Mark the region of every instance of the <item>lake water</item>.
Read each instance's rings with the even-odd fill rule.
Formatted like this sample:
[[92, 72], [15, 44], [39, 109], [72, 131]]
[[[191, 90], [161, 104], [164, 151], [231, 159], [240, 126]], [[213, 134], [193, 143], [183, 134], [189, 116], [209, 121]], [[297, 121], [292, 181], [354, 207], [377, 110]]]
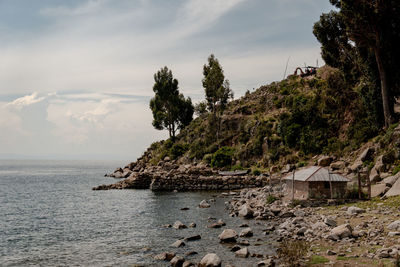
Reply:
[[[187, 251], [195, 251], [199, 254], [184, 258], [198, 262], [206, 253], [215, 252], [220, 256], [224, 264], [230, 263], [236, 266], [254, 266], [259, 260], [255, 258], [245, 259], [237, 259], [227, 246], [218, 243], [218, 236], [223, 229], [210, 229], [206, 227], [214, 221], [208, 218], [224, 219], [228, 227], [240, 231], [239, 225], [245, 222], [240, 219], [229, 217], [225, 207], [226, 198], [216, 197], [216, 202], [208, 209], [200, 209], [196, 207], [201, 200], [215, 198], [216, 192], [155, 193], [149, 190], [126, 190], [92, 191], [93, 186], [115, 182], [113, 178], [102, 177], [106, 173], [112, 172], [115, 168], [124, 164], [120, 162], [76, 161], [12, 161], [0, 160], [0, 266], [131, 266], [136, 264], [146, 266], [170, 266], [165, 262], [153, 261], [153, 255], [167, 251], [171, 251], [183, 256]], [[246, 221], [253, 229], [257, 237], [250, 238], [250, 253], [273, 254], [268, 238], [260, 233], [266, 224], [253, 221]], [[200, 233], [202, 240], [187, 242], [184, 248], [170, 248], [171, 244], [180, 238], [186, 237]], [[173, 224], [177, 219], [186, 224], [195, 222], [198, 227], [179, 230], [160, 227], [164, 224]], [[187, 212], [180, 209], [184, 207], [188, 207]]]

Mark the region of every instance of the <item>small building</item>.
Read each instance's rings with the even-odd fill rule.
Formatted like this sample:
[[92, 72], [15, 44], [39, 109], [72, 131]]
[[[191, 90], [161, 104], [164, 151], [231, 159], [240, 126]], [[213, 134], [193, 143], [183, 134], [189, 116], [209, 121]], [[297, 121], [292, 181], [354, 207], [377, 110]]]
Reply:
[[[347, 184], [350, 180], [340, 174], [332, 173], [327, 169], [319, 166], [313, 166], [307, 168], [294, 171], [294, 178], [292, 173], [288, 174], [283, 178], [286, 184], [287, 197], [292, 198], [293, 196], [293, 187], [294, 189], [294, 199], [327, 199], [331, 198], [331, 191], [330, 186], [332, 186], [332, 198], [344, 198], [346, 192]], [[294, 179], [294, 188], [292, 183]]]

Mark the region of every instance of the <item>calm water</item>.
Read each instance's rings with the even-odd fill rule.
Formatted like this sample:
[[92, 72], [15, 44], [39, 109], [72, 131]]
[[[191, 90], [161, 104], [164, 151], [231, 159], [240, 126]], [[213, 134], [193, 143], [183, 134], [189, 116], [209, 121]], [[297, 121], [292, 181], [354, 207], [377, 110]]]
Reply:
[[[130, 266], [136, 264], [148, 266], [169, 266], [165, 263], [153, 261], [152, 257], [160, 252], [171, 251], [183, 256], [186, 251], [196, 251], [200, 254], [185, 258], [196, 261], [209, 252], [216, 252], [223, 259], [223, 264], [233, 263], [237, 266], [253, 266], [258, 260], [253, 258], [245, 260], [235, 258], [226, 245], [219, 244], [217, 236], [222, 229], [208, 229], [209, 217], [222, 218], [227, 223], [227, 227], [240, 231], [239, 225], [243, 222], [239, 218], [229, 218], [224, 206], [225, 198], [216, 198], [216, 203], [209, 209], [200, 209], [196, 207], [201, 200], [212, 198], [214, 193], [198, 192], [176, 193], [155, 193], [148, 190], [131, 190], [91, 191], [92, 187], [101, 184], [115, 182], [112, 178], [103, 177], [104, 173], [108, 173], [124, 163], [108, 162], [66, 161], [4, 161], [0, 162], [0, 266]], [[250, 252], [267, 254], [272, 253], [267, 237], [257, 241], [255, 237], [250, 239]], [[170, 244], [180, 238], [195, 234], [199, 234], [203, 237], [200, 241], [188, 242], [184, 248], [171, 248]], [[173, 224], [177, 219], [186, 224], [193, 222], [197, 223], [197, 228], [180, 230], [161, 228], [162, 224]], [[266, 225], [258, 225], [251, 221], [247, 223], [254, 228], [256, 234]], [[181, 211], [182, 207], [189, 207], [189, 211]]]

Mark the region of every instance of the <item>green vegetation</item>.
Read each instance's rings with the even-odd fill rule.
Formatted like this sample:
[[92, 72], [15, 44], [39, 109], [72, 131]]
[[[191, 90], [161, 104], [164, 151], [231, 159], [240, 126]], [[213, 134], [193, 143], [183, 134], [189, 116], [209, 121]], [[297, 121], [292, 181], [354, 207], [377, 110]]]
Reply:
[[175, 140], [176, 131], [185, 127], [192, 121], [194, 109], [190, 98], [185, 99], [183, 95], [179, 93], [177, 79], [174, 79], [171, 71], [166, 67], [164, 67], [154, 75], [155, 85], [154, 83], [153, 90], [156, 96], [150, 100], [150, 105], [153, 115], [153, 126], [157, 129], [162, 131], [165, 127], [169, 132], [170, 140]]
[[322, 256], [317, 255], [313, 255], [308, 263], [311, 265], [316, 264], [320, 264], [329, 262], [329, 259], [326, 258]]
[[266, 204], [271, 204], [277, 200], [278, 198], [276, 196], [272, 195], [268, 195], [266, 200]]
[[213, 155], [211, 159], [211, 166], [214, 167], [224, 167], [232, 165], [232, 159], [234, 152], [234, 151], [232, 148], [228, 147], [222, 147], [216, 151]]
[[[166, 67], [155, 75], [155, 84], [153, 89], [156, 95], [150, 103], [154, 118], [153, 125], [158, 129], [168, 129], [172, 140], [177, 146], [165, 142], [153, 147], [151, 160], [153, 164], [167, 155], [174, 159], [182, 157], [190, 160], [203, 161], [216, 168], [235, 169], [252, 169], [254, 175], [259, 175], [258, 169], [267, 171], [271, 169], [278, 171], [287, 164], [294, 164], [299, 168], [315, 162], [315, 155], [326, 154], [342, 157], [348, 156], [366, 142], [372, 141], [379, 144], [384, 164], [397, 166], [392, 173], [400, 172], [400, 136], [396, 129], [399, 124], [390, 124], [394, 117], [394, 99], [400, 96], [400, 51], [396, 46], [400, 38], [400, 1], [371, 1], [329, 0], [337, 8], [330, 13], [322, 14], [319, 21], [315, 23], [313, 33], [321, 44], [322, 56], [327, 65], [318, 69], [317, 74], [304, 78], [293, 75], [279, 82], [275, 82], [247, 92], [243, 97], [231, 101], [233, 94], [219, 61], [214, 55], [210, 55], [203, 69], [202, 85], [205, 91], [205, 99], [193, 107], [190, 100], [183, 97], [178, 91], [178, 83]], [[349, 191], [349, 197], [358, 197], [358, 189]], [[194, 110], [199, 117], [191, 121]], [[394, 42], [381, 42], [383, 37]]]

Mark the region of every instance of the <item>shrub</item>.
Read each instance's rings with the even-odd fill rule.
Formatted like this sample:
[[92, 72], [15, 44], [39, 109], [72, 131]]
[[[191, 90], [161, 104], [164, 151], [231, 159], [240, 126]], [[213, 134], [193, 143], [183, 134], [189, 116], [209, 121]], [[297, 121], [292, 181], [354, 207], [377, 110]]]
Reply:
[[208, 164], [210, 164], [213, 156], [213, 154], [205, 154], [203, 158], [203, 161], [207, 163]]
[[276, 201], [277, 199], [275, 196], [270, 194], [271, 195], [268, 195], [266, 200], [266, 204], [270, 204]]
[[223, 167], [231, 165], [232, 161], [232, 158], [234, 153], [234, 149], [229, 147], [222, 147], [216, 151], [213, 155], [211, 161], [211, 166], [214, 167]]
[[259, 176], [261, 173], [262, 172], [258, 169], [254, 169], [252, 172], [254, 176]]
[[287, 265], [288, 266], [294, 267], [296, 266], [300, 266], [301, 261], [304, 256], [308, 251], [310, 246], [307, 242], [300, 240], [293, 241], [289, 240], [284, 240], [286, 241], [281, 242], [277, 251], [280, 261]]
[[395, 175], [400, 171], [400, 165], [398, 165], [393, 169], [392, 174]]
[[247, 169], [240, 165], [235, 165], [231, 167], [231, 171], [241, 170], [245, 170]]
[[183, 144], [175, 143], [177, 144], [173, 144], [171, 148], [169, 150], [169, 156], [173, 159], [175, 159], [183, 155], [188, 149], [188, 144]]

